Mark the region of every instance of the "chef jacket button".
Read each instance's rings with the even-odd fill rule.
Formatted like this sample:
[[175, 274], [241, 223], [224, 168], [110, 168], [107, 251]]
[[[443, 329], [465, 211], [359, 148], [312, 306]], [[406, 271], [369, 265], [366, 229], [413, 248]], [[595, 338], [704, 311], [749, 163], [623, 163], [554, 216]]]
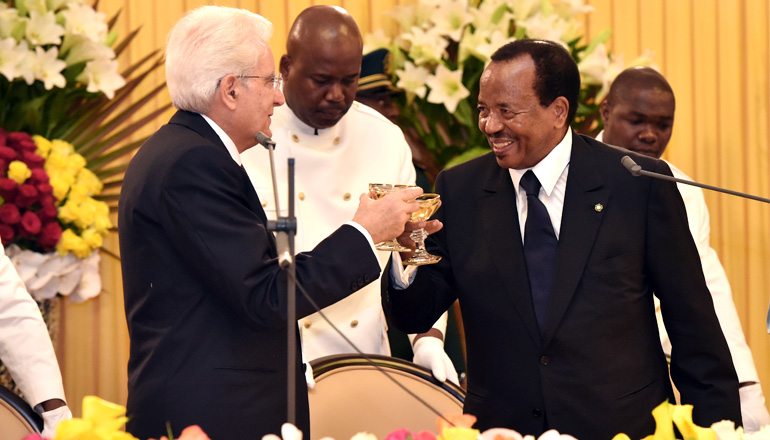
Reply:
[[268, 203], [267, 201], [262, 201], [261, 203], [262, 207], [267, 207]]
[[538, 408], [534, 408], [536, 409], [533, 409], [532, 413], [534, 417], [538, 417], [538, 418], [542, 416], [542, 410]]
[[340, 138], [339, 136], [338, 136], [333, 139], [333, 143], [334, 145], [338, 145], [339, 144], [341, 139]]
[[346, 192], [343, 196], [343, 200], [345, 201], [349, 201], [351, 198], [351, 194], [348, 192]]
[[549, 364], [550, 360], [549, 356], [543, 355], [545, 356], [541, 356], [540, 360], [540, 364], [544, 366], [546, 366]]
[[312, 321], [309, 319], [308, 319], [304, 321], [303, 326], [307, 329], [309, 329], [312, 325]]
[[352, 322], [351, 320], [350, 327], [353, 328], [357, 327], [359, 322], [357, 321], [359, 320], [353, 320]]
[[296, 143], [297, 142], [299, 142], [299, 137], [295, 134], [293, 134], [292, 137], [292, 141]]
[[305, 195], [304, 192], [299, 192], [297, 197], [298, 197], [299, 200], [302, 201], [305, 199]]

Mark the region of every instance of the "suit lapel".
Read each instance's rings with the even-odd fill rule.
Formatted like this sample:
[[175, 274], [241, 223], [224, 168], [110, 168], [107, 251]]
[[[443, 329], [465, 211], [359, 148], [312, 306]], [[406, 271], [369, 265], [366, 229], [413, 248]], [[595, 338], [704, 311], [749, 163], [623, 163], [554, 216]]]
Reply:
[[571, 301], [584, 270], [602, 220], [602, 213], [610, 198], [610, 190], [604, 184], [604, 178], [593, 158], [591, 147], [578, 135], [573, 133], [573, 142], [566, 188], [559, 242], [557, 250], [555, 274], [550, 296], [548, 320], [543, 340], [545, 345], [551, 340]]
[[517, 211], [515, 191], [508, 171], [499, 167], [493, 157], [487, 177], [478, 197], [479, 212], [484, 214], [483, 243], [487, 244], [498, 278], [502, 282], [505, 295], [512, 303], [519, 317], [536, 345], [540, 345], [541, 336], [535, 317], [524, 256]]

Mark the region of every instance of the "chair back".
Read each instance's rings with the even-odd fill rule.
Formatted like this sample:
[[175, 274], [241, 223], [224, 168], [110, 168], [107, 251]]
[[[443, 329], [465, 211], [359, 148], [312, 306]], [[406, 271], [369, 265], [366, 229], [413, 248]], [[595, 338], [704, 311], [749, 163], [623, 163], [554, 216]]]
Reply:
[[27, 434], [40, 433], [43, 425], [41, 417], [22, 399], [3, 386], [0, 386], [0, 440], [22, 440]]
[[[317, 386], [309, 392], [311, 440], [329, 437], [339, 440], [346, 440], [360, 432], [369, 432], [382, 439], [395, 430], [405, 428], [414, 433], [425, 430], [436, 433], [437, 414], [462, 414], [465, 391], [453, 383], [442, 383], [433, 378], [430, 370], [397, 358], [377, 355], [367, 355], [372, 361], [371, 363], [362, 356], [345, 354], [323, 357], [311, 362]], [[401, 384], [433, 408], [435, 412], [395, 384], [393, 380]]]

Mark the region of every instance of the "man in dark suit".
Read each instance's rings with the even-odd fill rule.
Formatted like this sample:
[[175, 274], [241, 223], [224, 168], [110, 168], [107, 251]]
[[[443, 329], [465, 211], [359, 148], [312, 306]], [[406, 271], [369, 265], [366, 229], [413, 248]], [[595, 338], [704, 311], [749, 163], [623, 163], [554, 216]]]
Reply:
[[[636, 439], [655, 431], [651, 410], [666, 399], [673, 400], [666, 359], [659, 344], [652, 292], [658, 294], [673, 346], [671, 373], [685, 403], [694, 404], [694, 422], [707, 426], [724, 418], [741, 423], [737, 378], [700, 267], [697, 250], [688, 230], [684, 206], [674, 183], [632, 176], [620, 163], [626, 153], [646, 169], [671, 175], [666, 163], [617, 149], [572, 132], [569, 127], [577, 107], [580, 79], [577, 67], [568, 52], [553, 42], [522, 39], [499, 48], [481, 77], [479, 99], [479, 127], [487, 136], [492, 153], [440, 173], [436, 187], [443, 203], [436, 216], [445, 227], [429, 239], [429, 251], [444, 258], [436, 265], [420, 267], [411, 285], [402, 291], [393, 284], [382, 300], [396, 326], [407, 332], [420, 331], [459, 298], [466, 333], [468, 388], [464, 411], [478, 417], [477, 428], [506, 427], [534, 436], [553, 428], [581, 439], [609, 439], [621, 431]], [[537, 185], [527, 190], [534, 174]]]
[[[167, 422], [175, 435], [188, 425], [198, 424], [212, 439], [259, 438], [266, 433], [278, 433], [286, 417], [287, 354], [286, 343], [287, 326], [286, 305], [286, 277], [277, 264], [275, 243], [259, 199], [240, 163], [240, 154], [255, 144], [254, 136], [259, 130], [270, 136], [270, 114], [284, 101], [268, 40], [273, 29], [266, 19], [244, 10], [208, 6], [194, 10], [179, 21], [169, 35], [166, 56], [166, 77], [173, 104], [180, 110], [144, 144], [132, 160], [125, 175], [119, 207], [119, 229], [126, 311], [130, 340], [128, 375], [128, 431], [141, 439], [165, 435]], [[422, 193], [418, 188], [375, 201], [362, 194], [356, 215], [310, 252], [297, 256], [297, 279], [320, 307], [326, 307], [379, 278], [380, 267], [372, 244], [399, 235], [418, 203], [407, 201]], [[298, 350], [296, 360], [296, 423], [309, 439], [307, 394]], [[316, 309], [298, 292], [297, 315], [302, 318]]]

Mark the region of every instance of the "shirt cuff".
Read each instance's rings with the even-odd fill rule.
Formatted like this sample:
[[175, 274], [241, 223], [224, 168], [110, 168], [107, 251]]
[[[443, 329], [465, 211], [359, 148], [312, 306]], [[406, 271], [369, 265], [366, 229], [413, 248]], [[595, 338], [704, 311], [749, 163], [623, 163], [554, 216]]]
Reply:
[[399, 252], [392, 252], [392, 258], [390, 274], [391, 285], [398, 290], [403, 290], [409, 287], [413, 281], [417, 271], [418, 266], [408, 266], [404, 268]]

